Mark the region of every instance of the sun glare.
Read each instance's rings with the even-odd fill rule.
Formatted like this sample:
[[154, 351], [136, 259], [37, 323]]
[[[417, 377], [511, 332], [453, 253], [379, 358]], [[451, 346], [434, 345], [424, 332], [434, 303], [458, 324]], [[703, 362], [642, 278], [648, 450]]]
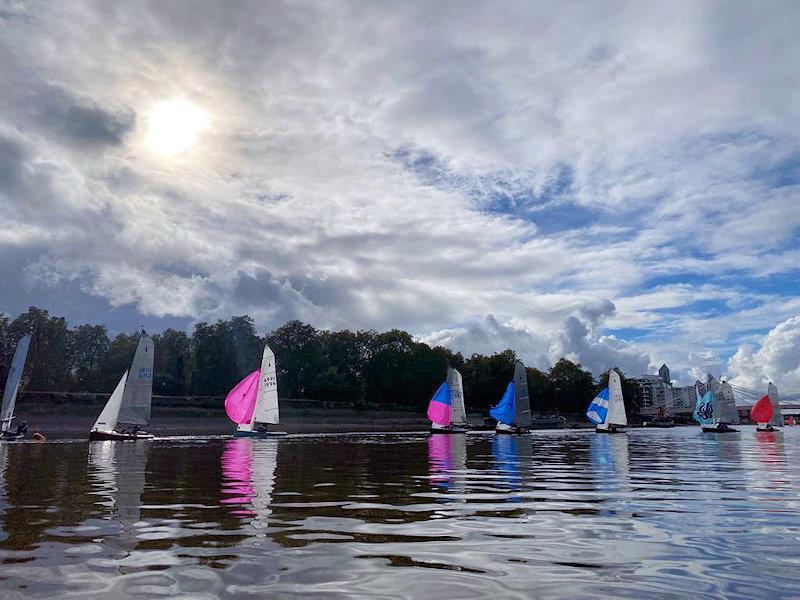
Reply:
[[154, 152], [166, 156], [174, 156], [186, 151], [195, 144], [199, 136], [209, 126], [209, 115], [198, 106], [187, 100], [178, 98], [161, 101], [154, 105], [147, 115], [148, 121], [148, 127], [145, 142], [148, 148]]

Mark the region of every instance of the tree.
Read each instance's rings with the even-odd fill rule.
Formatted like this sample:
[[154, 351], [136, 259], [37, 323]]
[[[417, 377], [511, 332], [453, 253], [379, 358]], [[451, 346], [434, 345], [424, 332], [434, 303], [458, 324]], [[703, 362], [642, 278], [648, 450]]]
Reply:
[[188, 385], [191, 348], [190, 340], [185, 332], [169, 328], [159, 335], [154, 335], [154, 393], [165, 395], [188, 395], [190, 391]]
[[73, 389], [81, 391], [96, 391], [100, 389], [101, 379], [103, 372], [103, 365], [109, 350], [110, 341], [108, 337], [107, 330], [104, 325], [87, 325], [79, 326], [73, 330], [72, 339]]
[[124, 373], [130, 368], [138, 341], [140, 334], [136, 333], [126, 334], [121, 332], [110, 342], [106, 356], [102, 363], [101, 372], [99, 378], [99, 383], [100, 391], [111, 393], [118, 383]]
[[275, 353], [277, 366], [279, 389], [281, 396], [291, 398], [305, 398], [312, 386], [312, 382], [328, 367], [322, 349], [319, 333], [315, 328], [310, 325], [295, 320], [287, 323], [268, 335], [266, 340]]
[[47, 310], [30, 307], [28, 311], [18, 316], [9, 326], [10, 335], [14, 346], [26, 334], [31, 334], [31, 342], [26, 363], [24, 378], [27, 389], [37, 390], [68, 390], [71, 382], [71, 352], [72, 332], [68, 329], [65, 319], [61, 317], [50, 317]]
[[593, 377], [591, 373], [583, 369], [581, 365], [564, 358], [560, 358], [551, 368], [548, 372], [548, 377], [552, 390], [553, 406], [568, 412], [583, 412], [594, 396], [595, 385]]

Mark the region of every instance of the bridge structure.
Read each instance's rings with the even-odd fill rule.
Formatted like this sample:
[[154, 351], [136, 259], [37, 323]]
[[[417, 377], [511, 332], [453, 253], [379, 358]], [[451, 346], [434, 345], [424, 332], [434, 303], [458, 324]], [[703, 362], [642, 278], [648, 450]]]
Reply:
[[[746, 411], [748, 418], [750, 409], [756, 401], [765, 395], [765, 392], [761, 392], [748, 388], [737, 386], [732, 386], [737, 407], [738, 412], [741, 414]], [[788, 393], [781, 393], [779, 398], [781, 410], [784, 417], [791, 415], [796, 416], [800, 416], [800, 393], [794, 392]]]

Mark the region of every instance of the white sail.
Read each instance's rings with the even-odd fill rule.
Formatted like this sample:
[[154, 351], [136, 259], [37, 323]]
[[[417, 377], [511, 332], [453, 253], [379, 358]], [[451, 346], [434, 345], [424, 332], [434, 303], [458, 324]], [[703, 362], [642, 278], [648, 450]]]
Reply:
[[118, 422], [133, 425], [145, 426], [150, 423], [152, 395], [154, 353], [154, 344], [152, 339], [146, 332], [142, 331], [125, 386], [118, 417]]
[[604, 424], [607, 425], [627, 426], [627, 419], [621, 383], [621, 379], [619, 373], [614, 369], [609, 371], [608, 385], [609, 387], [609, 408], [607, 417]]
[[462, 379], [461, 373], [452, 367], [448, 366], [446, 380], [451, 392], [452, 423], [466, 423], [466, 417], [465, 404]]
[[0, 405], [0, 432], [4, 432], [9, 431], [13, 417], [16, 400], [30, 343], [30, 335], [26, 335], [19, 342], [15, 350], [9, 372], [7, 378], [3, 396], [2, 405]]
[[125, 371], [94, 425], [91, 431], [97, 431], [112, 432], [116, 427], [128, 374], [128, 371]]
[[773, 411], [772, 417], [769, 422], [769, 425], [775, 427], [779, 427], [784, 424], [777, 387], [771, 382], [768, 383], [768, 392], [767, 394], [772, 405]]
[[725, 402], [722, 396], [722, 387], [719, 381], [710, 374], [707, 374], [707, 390], [713, 393], [715, 400], [713, 410], [713, 416], [715, 423], [725, 423]]
[[526, 370], [522, 360], [517, 360], [515, 364], [514, 375], [515, 407], [515, 425], [527, 427], [531, 425], [531, 413]]
[[278, 389], [277, 380], [277, 373], [274, 353], [267, 344], [265, 347], [262, 362], [258, 393], [253, 415], [253, 423], [258, 423], [275, 424], [279, 423]]
[[730, 383], [723, 381], [720, 386], [723, 404], [722, 418], [724, 423], [731, 424], [737, 424], [740, 422], [738, 413], [736, 406], [733, 389]]

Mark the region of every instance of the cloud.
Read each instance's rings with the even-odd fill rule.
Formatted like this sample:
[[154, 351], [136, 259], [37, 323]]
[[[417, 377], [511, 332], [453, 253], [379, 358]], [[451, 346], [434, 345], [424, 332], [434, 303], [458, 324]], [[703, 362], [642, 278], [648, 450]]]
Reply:
[[780, 393], [795, 395], [800, 391], [800, 314], [786, 320], [769, 331], [758, 346], [742, 345], [730, 359], [727, 364], [727, 371], [734, 385], [756, 390], [766, 390], [767, 383], [771, 381], [777, 385]]
[[[561, 352], [598, 372], [615, 365], [630, 375], [666, 361], [683, 379], [713, 360], [721, 362], [800, 310], [797, 290], [800, 172], [796, 64], [800, 7], [694, 4], [641, 10], [637, 3], [566, 5], [545, 9], [529, 3], [470, 5], [412, 2], [394, 5], [307, 3], [172, 4], [136, 2], [113, 6], [89, 0], [3, 9], [4, 34], [0, 40], [0, 271], [20, 274], [23, 292], [0, 290], [0, 311], [19, 303], [48, 305], [58, 311], [100, 300], [135, 325], [147, 314], [183, 322], [251, 312], [262, 329], [299, 317], [321, 327], [404, 327], [419, 337], [480, 353], [512, 346], [532, 364], [544, 367]], [[162, 99], [185, 97], [210, 115], [210, 127], [188, 152], [168, 160], [147, 151], [141, 115]]]

